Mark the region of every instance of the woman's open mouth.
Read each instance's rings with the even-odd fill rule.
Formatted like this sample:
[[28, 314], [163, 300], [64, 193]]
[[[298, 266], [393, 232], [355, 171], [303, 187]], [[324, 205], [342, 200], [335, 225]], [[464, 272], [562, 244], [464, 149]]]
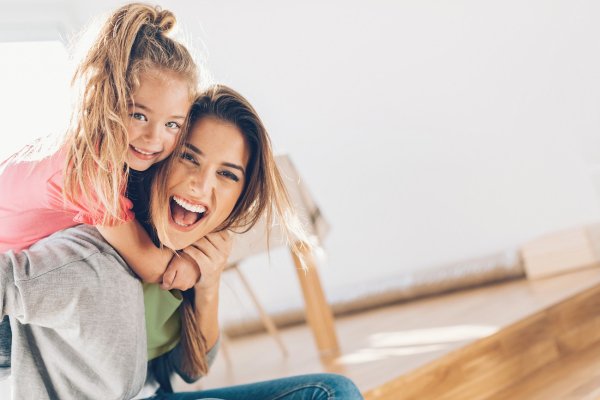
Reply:
[[170, 210], [171, 220], [179, 230], [186, 231], [193, 229], [207, 214], [207, 207], [201, 204], [196, 204], [178, 196], [174, 195], [170, 199]]

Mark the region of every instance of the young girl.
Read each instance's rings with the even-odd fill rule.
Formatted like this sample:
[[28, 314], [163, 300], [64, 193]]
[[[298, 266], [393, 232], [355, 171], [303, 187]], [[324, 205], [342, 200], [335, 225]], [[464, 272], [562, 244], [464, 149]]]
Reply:
[[[150, 362], [148, 370], [161, 386], [160, 392], [150, 391], [151, 399], [230, 399], [263, 400], [326, 399], [358, 400], [363, 398], [354, 384], [342, 376], [330, 374], [313, 374], [251, 384], [186, 393], [171, 393], [170, 377], [174, 372], [190, 383], [205, 373], [214, 353], [213, 348], [219, 335], [218, 315], [219, 281], [228, 256], [223, 251], [228, 236], [227, 229], [247, 230], [266, 214], [267, 225], [274, 215], [289, 240], [303, 240], [305, 236], [299, 226], [273, 158], [268, 135], [256, 112], [242, 96], [228, 88], [217, 85], [194, 102], [175, 156], [160, 166], [152, 186], [152, 219], [162, 242], [186, 251], [200, 253], [203, 258], [214, 260], [211, 268], [202, 267], [202, 278], [185, 294], [182, 342], [172, 350]], [[20, 398], [130, 398], [139, 392], [144, 380], [144, 353], [134, 335], [143, 326], [139, 284], [127, 274], [128, 268], [92, 227], [82, 225], [55, 234], [22, 253], [0, 255], [0, 314], [13, 315], [17, 340], [12, 393]], [[79, 281], [87, 281], [86, 287], [79, 286]], [[115, 281], [117, 288], [106, 283]], [[185, 248], [195, 242], [195, 247]]]
[[[81, 98], [66, 137], [55, 152], [45, 157], [32, 147], [15, 155], [0, 165], [0, 252], [20, 250], [55, 232], [80, 223], [94, 225], [144, 282], [163, 284], [163, 288], [189, 289], [198, 281], [200, 272], [192, 257], [173, 257], [173, 251], [156, 247], [143, 226], [148, 228], [148, 205], [143, 193], [154, 171], [153, 165], [166, 159], [173, 150], [186, 115], [197, 89], [197, 68], [186, 47], [167, 36], [176, 22], [171, 11], [136, 3], [122, 6], [110, 16], [76, 72], [74, 80], [82, 83]], [[174, 334], [179, 320], [174, 307], [165, 307], [161, 297], [173, 295], [159, 291], [156, 285], [146, 285], [145, 290], [148, 321], [157, 321], [158, 327], [148, 327], [150, 356], [155, 357], [174, 347], [179, 338]], [[9, 322], [5, 319], [0, 327], [0, 344], [10, 341]], [[0, 367], [10, 365], [9, 350], [0, 346]]]

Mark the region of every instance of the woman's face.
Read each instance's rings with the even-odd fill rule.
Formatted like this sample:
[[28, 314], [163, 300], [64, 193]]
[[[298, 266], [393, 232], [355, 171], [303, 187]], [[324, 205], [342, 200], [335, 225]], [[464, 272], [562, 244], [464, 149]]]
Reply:
[[244, 188], [246, 167], [249, 159], [249, 151], [246, 141], [241, 132], [235, 125], [210, 117], [205, 117], [195, 123], [190, 133], [183, 153], [176, 162], [166, 184], [169, 198], [168, 219], [166, 230], [167, 238], [160, 238], [161, 242], [174, 249], [182, 249], [213, 231], [229, 216]]

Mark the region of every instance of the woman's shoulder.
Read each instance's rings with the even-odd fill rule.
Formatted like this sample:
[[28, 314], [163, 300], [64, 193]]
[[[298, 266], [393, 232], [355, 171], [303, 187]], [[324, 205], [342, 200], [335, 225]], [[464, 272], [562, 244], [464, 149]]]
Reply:
[[118, 254], [105, 240], [95, 227], [87, 225], [78, 225], [57, 232], [35, 243], [26, 251], [30, 257], [38, 256], [56, 259], [58, 264], [65, 265], [75, 262], [90, 260], [96, 258], [104, 259], [109, 258], [114, 259], [114, 261], [125, 266], [127, 265]]

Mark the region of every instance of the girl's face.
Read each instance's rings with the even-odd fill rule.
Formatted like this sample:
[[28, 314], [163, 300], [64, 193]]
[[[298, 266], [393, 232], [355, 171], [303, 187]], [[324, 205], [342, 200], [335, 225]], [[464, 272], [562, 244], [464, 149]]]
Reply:
[[166, 230], [167, 238], [159, 239], [173, 249], [182, 249], [209, 233], [214, 231], [231, 213], [244, 188], [245, 176], [249, 155], [247, 143], [239, 128], [232, 124], [212, 117], [205, 117], [195, 123], [186, 142], [184, 151], [167, 180], [167, 189], [169, 198], [168, 219]]
[[139, 86], [133, 93], [134, 104], [129, 105], [128, 139], [129, 143], [127, 163], [130, 168], [140, 171], [146, 170], [155, 163], [163, 160], [170, 155], [174, 148], [177, 137], [191, 103], [189, 93], [189, 87], [186, 81], [172, 72], [166, 71], [148, 71], [140, 74], [139, 79]]

